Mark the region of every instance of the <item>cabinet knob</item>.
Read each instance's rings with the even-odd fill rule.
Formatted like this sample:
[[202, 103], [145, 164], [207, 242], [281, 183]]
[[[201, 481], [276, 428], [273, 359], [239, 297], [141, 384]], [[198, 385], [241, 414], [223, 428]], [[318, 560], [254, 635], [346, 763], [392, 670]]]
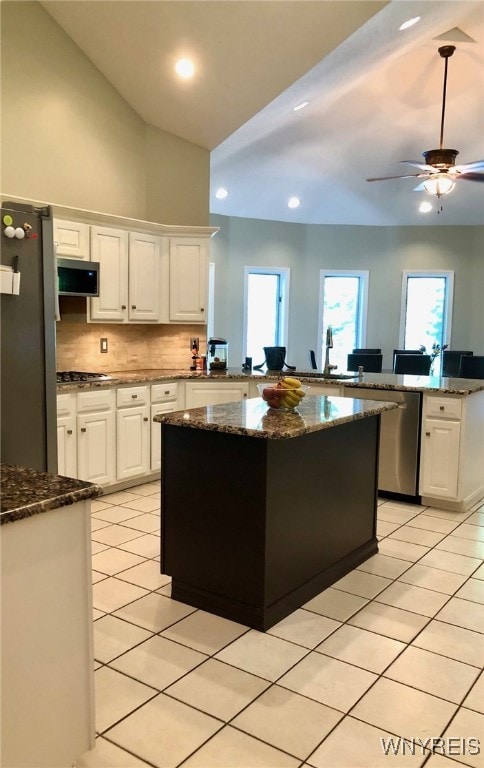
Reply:
[[133, 394], [131, 395], [132, 399], [137, 399], [138, 395], [137, 397], [137, 394]]
[[68, 435], [71, 435], [73, 431], [70, 429], [68, 429], [67, 432]]
[[143, 420], [146, 422], [148, 422], [149, 418], [148, 420], [148, 417], [143, 417]]
[[438, 408], [440, 408], [440, 411], [444, 411], [445, 407], [442, 405]]
[[88, 430], [84, 427], [83, 429], [82, 427], [80, 431], [84, 433]]
[[121, 305], [121, 309], [124, 310], [126, 309], [126, 305], [122, 304], [124, 305]]
[[131, 309], [132, 308], [133, 310], [137, 310], [135, 309], [137, 308], [136, 305], [132, 305]]
[[428, 438], [431, 434], [431, 433], [427, 431], [426, 433], [425, 433]]
[[199, 310], [202, 312], [204, 312], [205, 311], [203, 307]]
[[243, 393], [243, 397], [246, 398], [247, 398], [247, 393]]
[[171, 393], [169, 392], [171, 391], [168, 390], [164, 391], [165, 396], [166, 395], [168, 395]]

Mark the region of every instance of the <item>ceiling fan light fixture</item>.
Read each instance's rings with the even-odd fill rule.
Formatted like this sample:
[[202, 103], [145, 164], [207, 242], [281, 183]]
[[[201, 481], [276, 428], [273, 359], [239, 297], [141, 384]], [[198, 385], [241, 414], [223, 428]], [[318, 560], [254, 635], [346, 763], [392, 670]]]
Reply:
[[416, 16], [402, 23], [399, 28], [399, 31], [403, 31], [411, 27], [420, 21], [421, 16]]
[[419, 208], [419, 212], [423, 213], [427, 213], [431, 211], [432, 207], [431, 203], [427, 201], [423, 201], [420, 205]]
[[431, 177], [423, 182], [424, 187], [428, 194], [440, 197], [449, 193], [454, 189], [455, 185], [454, 179], [446, 173], [436, 173], [431, 175]]

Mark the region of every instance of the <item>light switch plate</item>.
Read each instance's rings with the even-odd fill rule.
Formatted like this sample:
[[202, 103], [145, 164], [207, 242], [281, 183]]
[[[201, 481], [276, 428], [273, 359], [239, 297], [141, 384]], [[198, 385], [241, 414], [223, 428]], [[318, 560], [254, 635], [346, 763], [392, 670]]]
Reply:
[[107, 353], [108, 351], [108, 339], [105, 337], [101, 337], [100, 340], [100, 352], [103, 353]]

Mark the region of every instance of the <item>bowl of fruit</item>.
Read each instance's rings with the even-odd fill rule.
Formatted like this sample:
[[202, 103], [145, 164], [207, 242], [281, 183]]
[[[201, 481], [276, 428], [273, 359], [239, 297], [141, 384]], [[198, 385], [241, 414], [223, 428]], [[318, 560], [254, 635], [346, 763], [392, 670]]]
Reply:
[[275, 410], [293, 410], [299, 405], [309, 389], [309, 385], [302, 385], [300, 381], [293, 377], [283, 377], [275, 383], [271, 383], [267, 382], [257, 385], [261, 397], [267, 403], [269, 407]]

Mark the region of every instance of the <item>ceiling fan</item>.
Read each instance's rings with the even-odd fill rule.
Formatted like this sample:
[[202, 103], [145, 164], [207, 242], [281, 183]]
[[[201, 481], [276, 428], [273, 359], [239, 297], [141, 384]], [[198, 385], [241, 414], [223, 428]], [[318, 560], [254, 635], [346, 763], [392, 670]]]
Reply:
[[445, 60], [441, 122], [440, 131], [440, 144], [439, 149], [433, 149], [423, 152], [425, 163], [405, 160], [399, 162], [409, 164], [420, 169], [420, 173], [395, 176], [372, 178], [367, 179], [369, 182], [401, 178], [420, 178], [425, 179], [413, 191], [420, 191], [425, 190], [430, 194], [435, 195], [439, 198], [453, 190], [457, 180], [463, 179], [480, 182], [484, 182], [484, 174], [478, 171], [484, 171], [484, 159], [465, 164], [456, 165], [455, 160], [459, 152], [454, 149], [443, 148], [443, 139], [446, 99], [448, 60], [453, 54], [456, 46], [446, 45], [438, 49], [440, 56]]

